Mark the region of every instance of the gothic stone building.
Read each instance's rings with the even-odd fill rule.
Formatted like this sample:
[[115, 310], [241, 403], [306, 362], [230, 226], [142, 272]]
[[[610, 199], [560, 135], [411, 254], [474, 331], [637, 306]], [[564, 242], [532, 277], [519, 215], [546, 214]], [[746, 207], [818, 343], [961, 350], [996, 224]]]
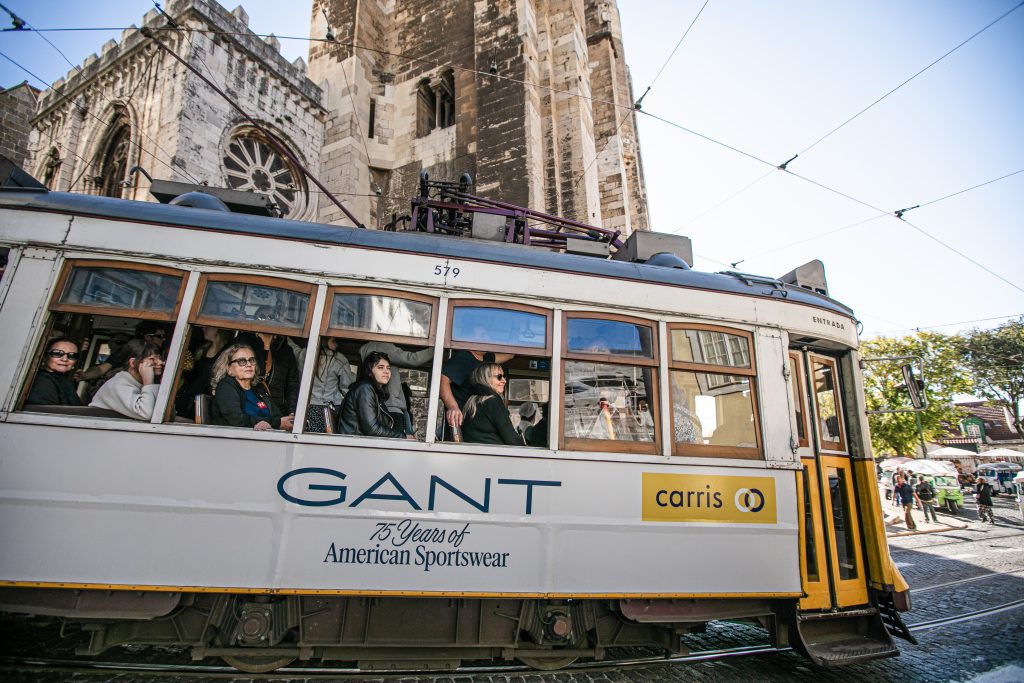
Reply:
[[[308, 76], [302, 59], [290, 64], [280, 56], [276, 39], [253, 35], [242, 7], [229, 12], [211, 0], [174, 0], [165, 8], [176, 23], [199, 31], [160, 30], [160, 39], [226, 90], [250, 114], [287, 143], [294, 154], [368, 226], [379, 227], [394, 214], [406, 213], [423, 169], [434, 179], [456, 179], [465, 171], [475, 178], [475, 193], [624, 232], [649, 228], [628, 70], [625, 65], [617, 7], [612, 0], [432, 0], [315, 0], [312, 7]], [[40, 97], [27, 169], [56, 189], [148, 200], [148, 179], [130, 170], [136, 165], [154, 177], [271, 193], [286, 216], [338, 224], [349, 222], [221, 98], [132, 27], [70, 73]], [[153, 10], [142, 21], [152, 29], [167, 27], [166, 18]]]

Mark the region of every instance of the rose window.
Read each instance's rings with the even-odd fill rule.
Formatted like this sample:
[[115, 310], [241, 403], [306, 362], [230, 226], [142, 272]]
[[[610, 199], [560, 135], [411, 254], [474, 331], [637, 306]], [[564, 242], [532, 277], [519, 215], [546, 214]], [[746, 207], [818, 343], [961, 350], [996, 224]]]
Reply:
[[307, 199], [304, 181], [298, 169], [280, 153], [267, 143], [263, 136], [255, 132], [249, 132], [232, 137], [228, 145], [223, 160], [228, 187], [232, 189], [256, 192], [270, 196], [276, 203], [283, 217], [301, 218], [306, 207]]

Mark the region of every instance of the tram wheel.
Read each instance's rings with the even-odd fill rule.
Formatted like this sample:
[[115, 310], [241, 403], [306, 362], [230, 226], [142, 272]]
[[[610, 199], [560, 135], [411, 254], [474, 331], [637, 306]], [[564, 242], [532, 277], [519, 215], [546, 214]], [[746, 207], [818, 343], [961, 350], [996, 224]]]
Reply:
[[561, 669], [575, 662], [578, 658], [574, 656], [567, 656], [558, 658], [527, 655], [517, 655], [517, 659], [525, 665], [537, 670], [552, 671]]
[[250, 673], [268, 673], [274, 671], [295, 661], [295, 657], [279, 657], [252, 655], [222, 655], [221, 658], [227, 664], [243, 672]]

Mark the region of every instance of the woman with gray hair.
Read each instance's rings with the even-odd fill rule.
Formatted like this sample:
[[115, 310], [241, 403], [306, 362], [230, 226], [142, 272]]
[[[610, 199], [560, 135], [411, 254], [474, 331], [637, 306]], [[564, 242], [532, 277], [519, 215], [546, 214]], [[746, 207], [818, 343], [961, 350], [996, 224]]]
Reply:
[[215, 395], [211, 409], [211, 423], [215, 425], [251, 428], [260, 431], [275, 429], [291, 430], [293, 426], [293, 416], [283, 416], [270, 397], [269, 391], [264, 383], [255, 381], [258, 363], [253, 350], [249, 345], [234, 343], [221, 352], [213, 366], [211, 384]]

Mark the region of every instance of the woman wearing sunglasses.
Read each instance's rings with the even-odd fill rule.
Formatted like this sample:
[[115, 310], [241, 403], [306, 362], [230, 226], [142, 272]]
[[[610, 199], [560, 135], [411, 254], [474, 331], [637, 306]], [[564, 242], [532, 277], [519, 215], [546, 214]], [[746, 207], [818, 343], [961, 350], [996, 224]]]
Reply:
[[211, 409], [211, 423], [215, 425], [245, 427], [261, 431], [275, 429], [292, 430], [293, 416], [283, 416], [271, 398], [265, 385], [254, 380], [257, 373], [257, 361], [253, 349], [248, 345], [235, 343], [225, 349], [219, 356], [213, 367], [211, 383], [214, 393]]
[[526, 445], [513, 425], [503, 398], [507, 379], [501, 366], [494, 363], [484, 363], [477, 367], [471, 375], [471, 396], [466, 402], [463, 414], [462, 434], [464, 442], [520, 446]]
[[71, 376], [78, 358], [78, 347], [76, 343], [67, 338], [62, 337], [51, 340], [47, 345], [43, 358], [43, 365], [36, 377], [25, 403], [27, 405], [45, 405], [78, 406], [84, 405], [77, 394]]

